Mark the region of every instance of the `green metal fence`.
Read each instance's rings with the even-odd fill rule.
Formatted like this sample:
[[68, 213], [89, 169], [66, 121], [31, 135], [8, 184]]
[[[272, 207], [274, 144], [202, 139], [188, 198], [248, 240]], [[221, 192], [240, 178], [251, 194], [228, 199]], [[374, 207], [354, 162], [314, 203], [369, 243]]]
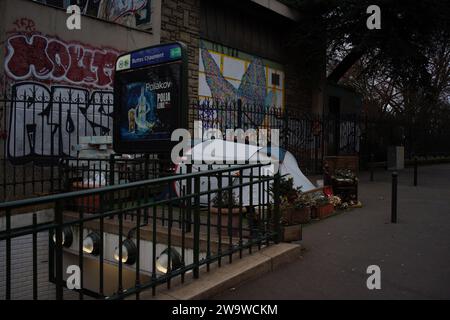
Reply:
[[[5, 228], [0, 231], [0, 243], [6, 247], [5, 299], [11, 299], [11, 279], [15, 270], [11, 270], [11, 263], [15, 258], [11, 243], [22, 236], [33, 235], [32, 246], [36, 247], [37, 234], [48, 232], [49, 264], [50, 282], [55, 284], [56, 299], [63, 299], [67, 291], [66, 270], [69, 255], [76, 260], [80, 271], [80, 288], [76, 289], [80, 299], [91, 297], [103, 299], [123, 299], [132, 295], [139, 299], [144, 290], [155, 294], [159, 286], [166, 285], [170, 288], [174, 279], [184, 282], [187, 277], [199, 278], [203, 270], [208, 273], [212, 264], [220, 266], [226, 261], [231, 263], [236, 259], [279, 241], [280, 218], [278, 193], [280, 176], [264, 176], [263, 165], [243, 165], [217, 169], [212, 166], [206, 171], [74, 192], [0, 204], [0, 218], [5, 219]], [[25, 226], [15, 226], [13, 217], [26, 212], [33, 213], [32, 223]], [[34, 299], [40, 299], [36, 280], [38, 276], [37, 257], [33, 254], [32, 278]], [[38, 222], [37, 218], [40, 210], [49, 210], [53, 212], [52, 221]], [[251, 203], [243, 203], [244, 192], [250, 192]], [[111, 234], [115, 237], [115, 251], [111, 253]], [[86, 279], [94, 274], [99, 275], [94, 281]], [[201, 199], [207, 199], [207, 204], [202, 203]], [[178, 192], [173, 192], [176, 183]], [[234, 203], [226, 199], [237, 199]], [[115, 282], [113, 291], [111, 282]]]

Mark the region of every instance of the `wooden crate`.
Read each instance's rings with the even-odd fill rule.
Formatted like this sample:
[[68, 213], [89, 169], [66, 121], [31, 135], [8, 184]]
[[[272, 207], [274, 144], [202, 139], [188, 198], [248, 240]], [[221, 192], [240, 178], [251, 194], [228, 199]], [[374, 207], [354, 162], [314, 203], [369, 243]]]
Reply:
[[327, 218], [332, 215], [334, 214], [335, 210], [334, 211], [334, 207], [331, 203], [327, 205], [314, 208], [315, 216], [317, 219], [321, 220]]
[[300, 225], [284, 226], [281, 227], [282, 237], [282, 241], [285, 242], [290, 242], [301, 241], [302, 239], [302, 225], [298, 224]]
[[349, 169], [353, 171], [357, 176], [359, 172], [359, 156], [329, 156], [331, 157], [326, 157], [324, 160], [327, 165], [328, 163], [329, 170], [329, 172], [332, 176], [336, 170]]

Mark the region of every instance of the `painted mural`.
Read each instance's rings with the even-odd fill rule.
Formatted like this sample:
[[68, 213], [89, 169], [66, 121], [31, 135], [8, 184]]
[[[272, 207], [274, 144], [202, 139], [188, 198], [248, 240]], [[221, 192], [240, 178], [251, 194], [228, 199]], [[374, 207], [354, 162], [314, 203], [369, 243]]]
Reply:
[[144, 0], [114, 0], [108, 1], [105, 5], [105, 10], [104, 14], [107, 20], [116, 22], [120, 19], [126, 16], [134, 16], [142, 14], [148, 14], [148, 12], [143, 12], [147, 7], [150, 1]]
[[281, 65], [233, 50], [222, 46], [214, 45], [206, 41], [202, 41], [200, 53], [199, 88], [199, 95], [202, 100], [210, 99], [222, 101], [235, 101], [240, 98], [244, 104], [250, 104], [265, 107], [263, 108], [275, 107], [284, 108], [284, 73]]
[[[134, 27], [144, 24], [149, 23], [151, 19], [151, 0], [72, 0], [68, 2], [63, 1], [58, 5], [64, 8], [67, 4], [80, 6], [82, 13], [88, 15], [93, 16], [110, 21]], [[47, 0], [34, 0], [40, 2], [47, 3]], [[51, 4], [56, 5], [53, 1]]]
[[7, 37], [4, 65], [5, 77], [12, 99], [6, 110], [7, 124], [6, 128], [7, 152], [9, 159], [16, 162], [25, 162], [30, 159], [47, 158], [53, 156], [76, 155], [75, 146], [80, 136], [108, 135], [112, 127], [113, 97], [113, 72], [116, 59], [120, 52], [112, 48], [100, 48], [77, 42], [69, 42], [38, 32], [33, 23], [24, 21], [25, 25], [19, 21]]

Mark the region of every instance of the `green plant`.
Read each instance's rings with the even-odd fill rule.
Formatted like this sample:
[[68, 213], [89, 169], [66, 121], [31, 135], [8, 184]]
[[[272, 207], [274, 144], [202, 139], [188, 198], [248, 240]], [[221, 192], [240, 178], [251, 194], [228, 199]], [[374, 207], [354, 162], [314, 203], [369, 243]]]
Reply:
[[358, 179], [353, 171], [349, 169], [338, 169], [340, 170], [336, 170], [333, 176], [333, 179], [337, 180], [346, 181], [357, 181]]
[[313, 206], [317, 207], [321, 207], [330, 204], [330, 198], [321, 192], [317, 192], [312, 195], [312, 198]]
[[224, 190], [219, 193], [216, 196], [212, 201], [213, 206], [217, 208], [229, 208], [230, 206], [233, 208], [239, 207], [239, 202], [234, 192], [231, 193], [231, 198], [230, 195], [230, 191]]
[[[292, 177], [284, 176], [282, 176], [280, 180], [279, 187], [279, 197], [283, 203], [283, 199], [287, 199], [289, 201], [294, 201], [297, 197], [300, 192], [301, 194], [301, 187], [295, 188], [294, 185], [294, 181]], [[270, 188], [270, 190], [273, 197], [275, 193], [274, 185], [273, 182]]]
[[303, 193], [299, 193], [297, 197], [293, 203], [292, 202], [292, 207], [296, 209], [302, 209], [307, 208], [313, 206], [314, 202], [310, 194]]

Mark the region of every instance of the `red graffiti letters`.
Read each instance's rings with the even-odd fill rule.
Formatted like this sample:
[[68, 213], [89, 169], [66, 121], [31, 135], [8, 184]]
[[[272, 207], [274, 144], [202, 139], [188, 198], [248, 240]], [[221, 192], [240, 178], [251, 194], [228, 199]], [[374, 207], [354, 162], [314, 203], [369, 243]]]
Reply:
[[35, 27], [35, 23], [33, 20], [26, 18], [19, 18], [21, 19], [17, 19], [13, 24], [15, 27], [15, 31], [20, 31], [20, 30], [28, 32], [32, 32], [36, 31]]
[[34, 72], [36, 77], [40, 78], [49, 74], [52, 69], [52, 64], [45, 53], [47, 45], [47, 40], [42, 37], [33, 37], [31, 43], [28, 43], [25, 37], [19, 36], [10, 39], [9, 44], [13, 49], [11, 58], [6, 65], [8, 69], [12, 70], [14, 77], [22, 79], [28, 77], [32, 71]]
[[7, 75], [14, 80], [25, 80], [29, 79], [48, 80], [97, 88], [110, 89], [112, 88], [114, 65], [119, 52], [111, 49], [97, 49], [77, 43], [65, 43], [58, 39], [36, 34], [31, 36], [21, 34], [10, 37], [7, 41], [7, 57], [5, 61], [5, 70]]

